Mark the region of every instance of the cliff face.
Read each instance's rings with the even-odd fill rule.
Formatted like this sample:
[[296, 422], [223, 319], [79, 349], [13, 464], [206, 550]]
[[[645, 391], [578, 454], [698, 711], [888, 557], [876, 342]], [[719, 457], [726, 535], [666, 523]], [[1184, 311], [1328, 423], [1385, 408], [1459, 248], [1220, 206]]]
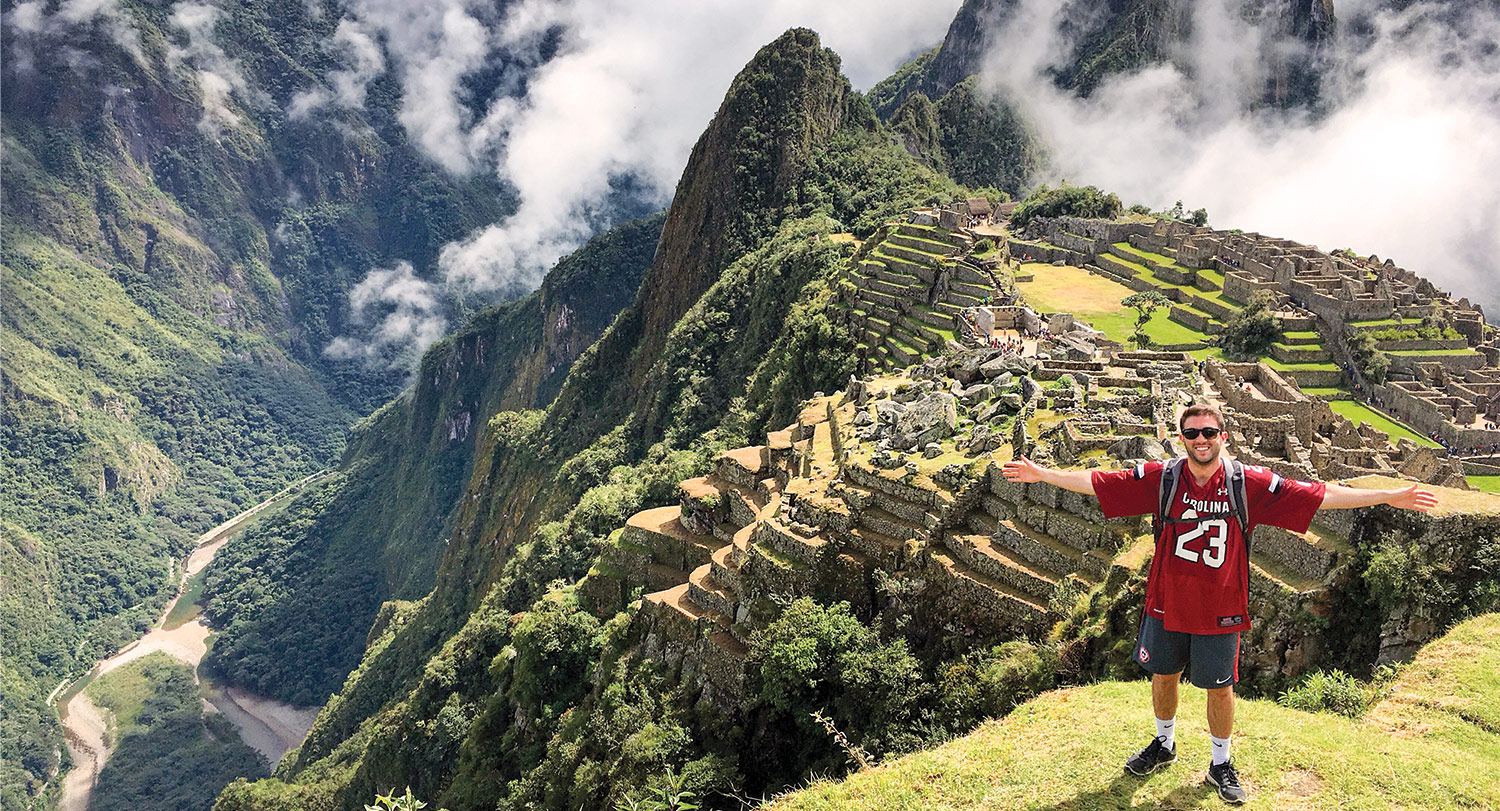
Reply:
[[597, 357], [610, 359], [606, 366], [583, 369], [559, 394], [560, 418], [575, 426], [579, 422], [602, 427], [614, 424], [638, 402], [636, 394], [666, 340], [669, 329], [734, 259], [751, 249], [773, 231], [814, 148], [827, 142], [849, 116], [850, 87], [840, 74], [838, 56], [820, 46], [816, 33], [795, 28], [760, 50], [732, 83], [721, 107], [693, 149], [665, 220], [657, 253], [633, 304], [596, 349]]

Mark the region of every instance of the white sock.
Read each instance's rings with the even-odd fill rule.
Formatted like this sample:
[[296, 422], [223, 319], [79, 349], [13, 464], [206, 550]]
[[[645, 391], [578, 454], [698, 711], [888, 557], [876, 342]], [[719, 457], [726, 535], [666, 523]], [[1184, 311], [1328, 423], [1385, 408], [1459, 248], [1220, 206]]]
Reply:
[[1211, 735], [1211, 760], [1212, 764], [1216, 765], [1228, 762], [1230, 758], [1230, 738], [1220, 738]]
[[1163, 746], [1170, 750], [1174, 749], [1175, 741], [1175, 717], [1173, 718], [1164, 720], [1157, 717], [1156, 722], [1157, 738], [1163, 742]]

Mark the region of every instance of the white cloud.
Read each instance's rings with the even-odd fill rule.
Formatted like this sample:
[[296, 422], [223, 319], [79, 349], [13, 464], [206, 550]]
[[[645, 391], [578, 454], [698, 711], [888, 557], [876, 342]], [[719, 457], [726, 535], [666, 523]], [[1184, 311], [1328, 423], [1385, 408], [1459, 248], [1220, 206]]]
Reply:
[[413, 368], [425, 349], [444, 335], [447, 324], [443, 311], [439, 287], [416, 276], [410, 263], [399, 261], [395, 266], [371, 271], [350, 293], [351, 315], [357, 324], [370, 327], [363, 338], [339, 337], [324, 349], [327, 356], [342, 360], [356, 360], [393, 369]]
[[1496, 261], [1500, 248], [1500, 144], [1491, 134], [1500, 131], [1500, 57], [1495, 52], [1500, 13], [1475, 8], [1458, 26], [1439, 23], [1440, 9], [1418, 4], [1402, 14], [1380, 13], [1372, 40], [1342, 39], [1330, 61], [1334, 71], [1324, 84], [1327, 111], [1322, 115], [1287, 114], [1255, 105], [1267, 71], [1259, 56], [1263, 46], [1280, 47], [1269, 32], [1247, 26], [1220, 0], [1202, 2], [1195, 9], [1195, 36], [1180, 55], [1191, 71], [1164, 64], [1108, 80], [1086, 100], [1058, 91], [1041, 73], [1071, 46], [1056, 35], [1055, 4], [1041, 0], [1024, 0], [1019, 14], [1031, 16], [1026, 25], [1002, 30], [985, 74], [987, 86], [1017, 104], [1035, 125], [1052, 154], [1051, 181], [1062, 178], [1115, 190], [1127, 201], [1164, 207], [1181, 198], [1190, 207], [1206, 207], [1218, 227], [1236, 227], [1391, 259], [1460, 295], [1488, 304], [1491, 316], [1497, 315]]
[[[39, 38], [56, 39], [74, 31], [97, 23], [116, 45], [128, 53], [139, 63], [146, 63], [139, 32], [121, 9], [117, 0], [64, 0], [51, 15], [47, 14], [47, 0], [30, 0], [16, 4], [5, 16], [5, 22], [15, 33], [23, 35], [27, 41], [15, 43], [22, 46], [21, 61], [29, 67], [32, 57], [29, 47], [40, 44]], [[15, 55], [7, 53], [7, 59], [16, 59]]]
[[230, 58], [214, 40], [214, 29], [223, 12], [217, 7], [201, 2], [180, 2], [174, 6], [168, 23], [187, 33], [187, 44], [181, 47], [173, 46], [168, 51], [168, 59], [175, 63], [189, 63], [196, 72], [204, 113], [197, 126], [204, 135], [216, 138], [223, 130], [240, 125], [240, 118], [229, 105], [232, 92], [247, 93], [248, 88], [237, 61]]
[[589, 209], [607, 194], [611, 179], [629, 175], [655, 192], [656, 203], [667, 202], [693, 145], [719, 105], [733, 77], [759, 49], [790, 27], [805, 26], [821, 32], [823, 44], [842, 54], [844, 70], [857, 85], [868, 85], [890, 73], [903, 59], [942, 40], [959, 0], [919, 4], [884, 0], [862, 3], [814, 3], [785, 0], [735, 6], [675, 0], [645, 4], [612, 0], [577, 0], [561, 3], [530, 0], [513, 8], [502, 31], [505, 43], [528, 43], [553, 26], [565, 27], [559, 55], [535, 71], [525, 100], [501, 99], [485, 120], [484, 136], [501, 144], [498, 173], [518, 190], [522, 204], [516, 215], [445, 249], [441, 264], [446, 277], [482, 289], [534, 286], [546, 268], [590, 235]]
[[316, 109], [331, 104], [343, 108], [355, 109], [363, 107], [367, 85], [385, 69], [385, 61], [380, 47], [363, 24], [343, 18], [339, 23], [329, 44], [333, 50], [345, 56], [350, 66], [328, 72], [327, 78], [329, 87], [317, 87], [294, 94], [287, 111], [288, 119], [301, 120], [310, 116]]
[[[736, 4], [682, 0], [643, 3], [620, 0], [524, 0], [509, 7], [503, 20], [491, 21], [456, 0], [417, 7], [391, 0], [360, 0], [351, 13], [374, 31], [382, 32], [392, 61], [403, 75], [402, 119], [414, 141], [443, 166], [459, 173], [484, 162], [519, 193], [517, 214], [445, 247], [439, 262], [446, 283], [482, 291], [523, 292], [534, 287], [549, 266], [582, 243], [610, 213], [600, 210], [613, 181], [629, 176], [658, 205], [667, 204], [693, 144], [712, 118], [731, 81], [760, 48], [794, 25], [819, 30], [824, 45], [842, 54], [844, 71], [858, 87], [868, 87], [915, 53], [940, 42], [962, 0], [831, 2], [791, 0]], [[500, 51], [522, 61], [535, 60], [545, 36], [561, 29], [555, 56], [530, 74], [524, 98], [509, 93], [487, 101], [483, 116], [468, 116], [460, 80]]]

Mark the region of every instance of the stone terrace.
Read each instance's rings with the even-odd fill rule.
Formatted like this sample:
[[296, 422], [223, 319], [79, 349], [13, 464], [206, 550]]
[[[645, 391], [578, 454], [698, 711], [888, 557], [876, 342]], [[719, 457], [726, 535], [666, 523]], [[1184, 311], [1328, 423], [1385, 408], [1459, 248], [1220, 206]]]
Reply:
[[956, 339], [960, 315], [968, 308], [978, 306], [998, 293], [994, 278], [979, 264], [968, 258], [975, 237], [966, 229], [946, 229], [934, 224], [921, 224], [930, 217], [915, 211], [908, 222], [887, 224], [870, 239], [842, 278], [847, 284], [841, 286], [840, 305], [861, 338], [861, 354], [869, 359], [871, 370], [902, 368], [943, 350], [947, 341]]

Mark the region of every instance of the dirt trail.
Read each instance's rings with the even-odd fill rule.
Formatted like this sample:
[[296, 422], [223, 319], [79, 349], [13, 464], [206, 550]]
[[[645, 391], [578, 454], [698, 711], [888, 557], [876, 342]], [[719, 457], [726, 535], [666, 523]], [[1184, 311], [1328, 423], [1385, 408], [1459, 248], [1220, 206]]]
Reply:
[[85, 695], [81, 693], [63, 707], [61, 717], [65, 735], [65, 741], [75, 765], [64, 779], [58, 811], [85, 811], [95, 782], [109, 751], [107, 739], [107, 724], [99, 708]]
[[[208, 684], [209, 704], [233, 723], [245, 742], [263, 754], [273, 766], [287, 750], [299, 744], [312, 724], [317, 709], [300, 709], [239, 691]], [[58, 811], [86, 811], [94, 785], [112, 750], [103, 713], [82, 690], [59, 706], [59, 718], [64, 730], [65, 742], [75, 765], [64, 779]], [[179, 598], [171, 600], [150, 632], [94, 666], [87, 677], [100, 676], [153, 652], [162, 651], [192, 667], [195, 672], [206, 652], [210, 629], [198, 618], [169, 630], [162, 626]], [[225, 544], [254, 517], [309, 482], [326, 475], [326, 471], [301, 480], [202, 535], [185, 564], [178, 595], [186, 578], [202, 571]]]

